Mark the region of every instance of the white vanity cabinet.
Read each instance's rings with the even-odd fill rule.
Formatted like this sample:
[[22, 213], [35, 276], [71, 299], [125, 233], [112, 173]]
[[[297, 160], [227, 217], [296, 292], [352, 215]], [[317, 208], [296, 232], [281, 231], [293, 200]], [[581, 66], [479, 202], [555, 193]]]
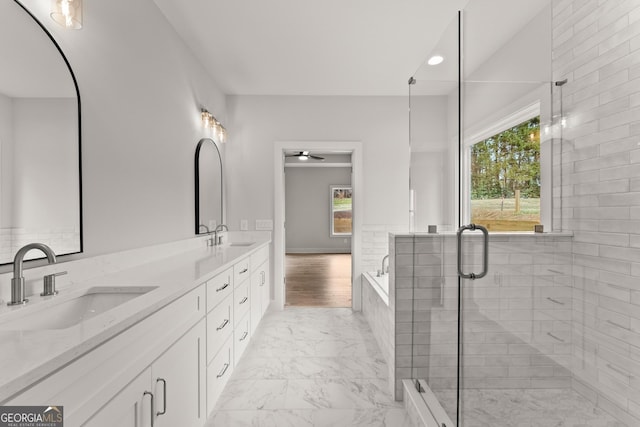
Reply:
[[205, 401], [204, 354], [205, 322], [202, 320], [188, 332], [114, 397], [88, 421], [84, 425], [95, 427], [130, 426], [143, 427], [150, 426], [174, 426], [195, 427], [203, 425], [206, 420]]
[[122, 390], [97, 413], [84, 425], [95, 427], [110, 427], [114, 426], [123, 427], [145, 427], [150, 426], [152, 417], [155, 416], [154, 409], [155, 399], [150, 391], [151, 377], [151, 369], [147, 368]]
[[242, 270], [233, 266], [213, 278], [207, 282], [207, 352], [206, 356], [207, 364], [206, 370], [207, 384], [206, 413], [208, 414], [212, 411], [219, 396], [233, 371], [234, 364], [233, 351], [233, 344], [235, 305], [234, 285], [238, 277], [242, 278], [245, 273], [237, 274]]
[[[65, 408], [65, 426], [150, 425], [152, 409], [156, 413], [163, 410], [164, 397], [162, 388], [156, 386], [157, 378], [167, 378], [167, 416], [188, 420], [200, 419], [200, 423], [179, 423], [185, 426], [202, 425], [206, 419], [204, 408], [205, 379], [204, 356], [206, 335], [205, 330], [205, 288], [203, 284], [92, 350], [65, 367], [53, 373], [6, 403], [6, 405], [48, 405], [52, 402]], [[154, 417], [154, 424], [161, 425], [162, 415]], [[153, 395], [154, 407], [150, 406]]]
[[153, 391], [155, 399], [155, 409], [156, 413], [155, 426], [160, 427], [173, 427], [177, 426], [190, 427], [202, 426], [206, 420], [206, 377], [205, 352], [206, 326], [204, 318], [151, 365]]
[[[64, 405], [65, 426], [115, 426], [200, 427], [204, 425], [247, 346], [258, 323], [269, 303], [269, 248], [266, 244], [256, 250], [231, 260], [225, 269], [220, 264], [214, 277], [180, 296], [169, 292], [157, 294], [154, 311], [149, 306], [127, 312], [129, 317], [117, 320], [113, 327], [118, 329], [105, 339], [92, 343], [85, 341], [73, 348], [78, 356], [63, 366], [54, 369], [36, 381], [23, 385], [19, 393], [2, 402], [4, 406], [38, 405]], [[177, 286], [170, 282], [166, 286]]]

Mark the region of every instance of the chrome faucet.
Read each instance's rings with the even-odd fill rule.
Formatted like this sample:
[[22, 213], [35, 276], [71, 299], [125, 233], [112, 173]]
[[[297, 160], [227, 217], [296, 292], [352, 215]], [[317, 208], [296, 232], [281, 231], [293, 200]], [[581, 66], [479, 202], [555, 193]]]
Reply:
[[[23, 275], [23, 263], [26, 253], [33, 249], [37, 249], [41, 251], [47, 256], [48, 264], [56, 264], [56, 255], [49, 246], [41, 243], [30, 243], [19, 249], [15, 256], [13, 264], [13, 277], [11, 281], [11, 300], [7, 305], [17, 305], [24, 304], [29, 301], [25, 297], [25, 281]], [[62, 272], [44, 276], [44, 292], [40, 295], [53, 295], [57, 293], [55, 289], [55, 277], [62, 274], [66, 274], [66, 272]]]
[[388, 260], [389, 256], [388, 254], [383, 257], [382, 262], [380, 274], [377, 276], [384, 276], [387, 271], [388, 273], [388, 264], [387, 267], [386, 271], [385, 269], [385, 260], [389, 261]]
[[220, 245], [221, 243], [222, 236], [219, 237], [218, 234], [219, 231], [223, 231], [223, 228], [227, 230], [225, 231], [229, 231], [227, 225], [223, 224], [218, 224], [214, 231], [215, 237], [215, 245]]
[[207, 246], [214, 246], [215, 244], [213, 236], [213, 232], [209, 229], [209, 227], [203, 224], [200, 224], [199, 226], [199, 230], [203, 228], [206, 230], [206, 234], [210, 235], [209, 236], [209, 238], [207, 240]]

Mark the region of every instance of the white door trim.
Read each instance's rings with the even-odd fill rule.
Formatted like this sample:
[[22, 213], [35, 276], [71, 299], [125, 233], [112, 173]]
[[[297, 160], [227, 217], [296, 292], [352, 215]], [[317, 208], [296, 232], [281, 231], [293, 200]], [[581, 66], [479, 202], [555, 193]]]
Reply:
[[274, 305], [276, 309], [284, 310], [285, 298], [284, 270], [285, 242], [285, 233], [284, 226], [285, 216], [284, 151], [289, 150], [299, 151], [303, 150], [329, 152], [334, 151], [351, 151], [352, 157], [352, 178], [351, 183], [353, 190], [353, 226], [351, 243], [352, 263], [352, 308], [356, 311], [361, 311], [361, 269], [362, 243], [363, 189], [363, 166], [362, 143], [358, 141], [288, 141], [274, 143], [274, 234], [273, 238], [274, 252]]

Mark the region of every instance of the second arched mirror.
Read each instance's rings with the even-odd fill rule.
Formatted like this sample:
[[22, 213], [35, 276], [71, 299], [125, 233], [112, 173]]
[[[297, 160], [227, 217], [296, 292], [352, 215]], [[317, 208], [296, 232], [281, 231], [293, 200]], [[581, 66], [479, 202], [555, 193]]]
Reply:
[[214, 231], [217, 225], [222, 224], [223, 220], [223, 178], [222, 161], [219, 149], [214, 141], [209, 138], [202, 138], [197, 145], [195, 155], [195, 235], [202, 234]]

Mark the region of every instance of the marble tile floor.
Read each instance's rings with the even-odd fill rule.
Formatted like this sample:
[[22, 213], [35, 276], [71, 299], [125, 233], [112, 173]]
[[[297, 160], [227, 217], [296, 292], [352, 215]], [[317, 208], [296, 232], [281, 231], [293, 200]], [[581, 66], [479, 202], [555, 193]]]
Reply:
[[[628, 427], [601, 409], [596, 407], [590, 402], [576, 392], [570, 389], [473, 389], [463, 391], [463, 399], [462, 412], [464, 416], [464, 421], [461, 425], [465, 427]], [[455, 418], [455, 391], [439, 391], [437, 394], [446, 412]]]
[[394, 402], [387, 379], [387, 367], [367, 322], [360, 313], [353, 313], [350, 308], [296, 308], [267, 312], [261, 322], [252, 341], [235, 369], [205, 427], [271, 426], [288, 427], [324, 426], [329, 427], [355, 426], [370, 427], [413, 427], [402, 402]]

